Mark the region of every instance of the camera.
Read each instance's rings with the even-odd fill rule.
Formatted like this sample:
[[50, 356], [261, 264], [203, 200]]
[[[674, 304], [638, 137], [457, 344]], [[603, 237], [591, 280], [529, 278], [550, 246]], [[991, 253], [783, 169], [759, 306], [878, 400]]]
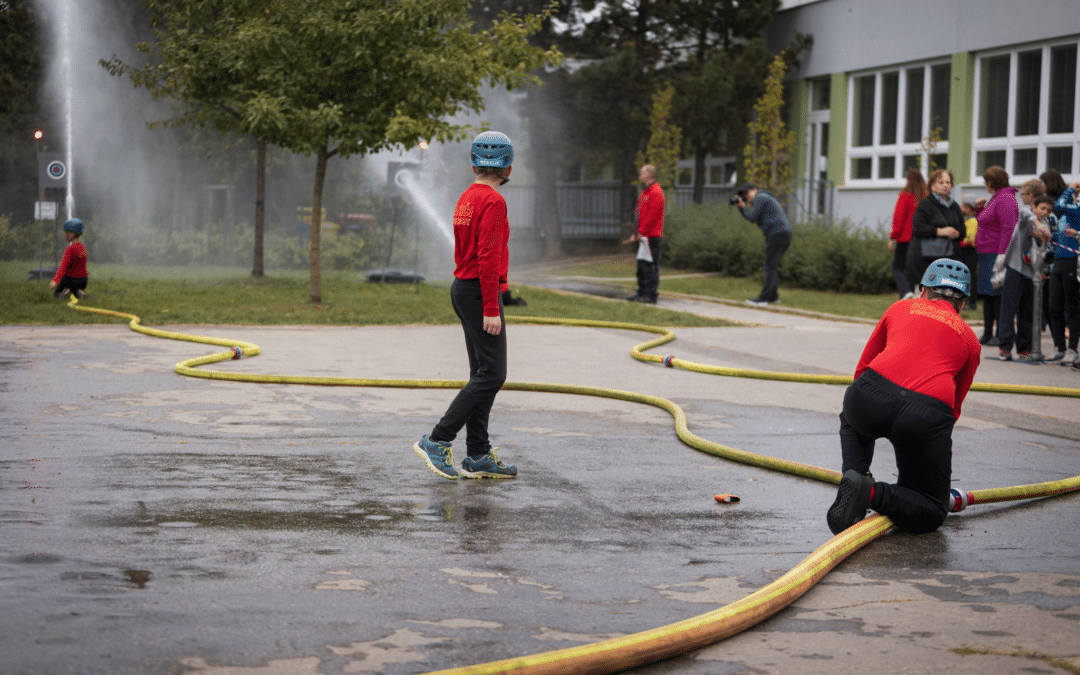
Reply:
[[729, 197], [729, 205], [737, 205], [740, 200], [746, 201], [747, 195], [747, 191], [743, 190], [739, 190]]

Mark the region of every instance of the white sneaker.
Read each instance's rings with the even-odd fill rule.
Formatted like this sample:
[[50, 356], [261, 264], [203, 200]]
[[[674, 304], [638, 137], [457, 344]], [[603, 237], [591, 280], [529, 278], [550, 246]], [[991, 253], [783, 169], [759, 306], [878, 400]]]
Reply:
[[1077, 362], [1078, 358], [1080, 358], [1080, 354], [1078, 354], [1077, 350], [1067, 349], [1065, 353], [1063, 358], [1060, 363], [1060, 365], [1067, 366], [1072, 365]]
[[915, 296], [913, 292], [909, 291], [900, 299], [905, 300], [906, 300], [914, 298]]
[[1057, 361], [1062, 360], [1065, 355], [1065, 350], [1055, 350], [1052, 356], [1047, 356], [1044, 360], [1048, 362]]

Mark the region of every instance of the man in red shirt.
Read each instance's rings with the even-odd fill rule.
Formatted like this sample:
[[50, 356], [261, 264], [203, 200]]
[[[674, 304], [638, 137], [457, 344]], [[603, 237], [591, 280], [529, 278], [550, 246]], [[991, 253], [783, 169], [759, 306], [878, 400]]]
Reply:
[[631, 301], [655, 304], [658, 296], [659, 272], [664, 213], [665, 197], [662, 189], [657, 180], [657, 171], [654, 165], [645, 165], [640, 169], [639, 176], [641, 183], [645, 186], [637, 202], [635, 213], [637, 228], [635, 232], [625, 243], [638, 242], [637, 269], [638, 289], [634, 296], [629, 297]]
[[471, 162], [476, 179], [460, 196], [453, 217], [455, 240], [455, 279], [451, 287], [451, 301], [463, 327], [470, 368], [470, 377], [433, 430], [414, 444], [414, 450], [435, 474], [454, 481], [460, 473], [454, 466], [451, 443], [462, 428], [466, 429], [467, 456], [463, 461], [460, 474], [468, 478], [515, 478], [517, 467], [506, 465], [497, 457], [488, 437], [488, 418], [494, 400], [506, 379], [507, 353], [501, 296], [507, 288], [509, 224], [505, 200], [497, 190], [510, 179], [514, 154], [510, 139], [502, 133], [489, 131], [478, 135], [471, 146]]
[[[897, 301], [886, 311], [867, 342], [855, 372], [855, 381], [846, 391], [840, 422], [843, 474], [836, 499], [826, 515], [831, 532], [838, 534], [862, 519], [869, 508], [889, 517], [897, 526], [914, 533], [933, 532], [943, 523], [949, 509], [953, 428], [980, 361], [981, 347], [972, 329], [958, 314], [970, 292], [971, 273], [964, 264], [944, 257], [931, 263], [921, 279], [921, 297]], [[869, 471], [877, 438], [887, 438], [894, 447], [899, 477], [895, 484], [874, 481]]]

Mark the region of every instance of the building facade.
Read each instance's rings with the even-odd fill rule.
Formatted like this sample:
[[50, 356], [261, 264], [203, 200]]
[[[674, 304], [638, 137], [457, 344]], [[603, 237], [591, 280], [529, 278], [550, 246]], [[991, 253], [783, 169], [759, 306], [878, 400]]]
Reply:
[[812, 210], [829, 201], [838, 217], [857, 225], [886, 228], [908, 168], [949, 168], [955, 177], [954, 197], [987, 195], [981, 177], [987, 166], [1004, 166], [1014, 186], [1051, 168], [1060, 171], [1068, 183], [1080, 180], [1080, 104], [1078, 100], [1078, 48], [1080, 44], [1080, 3], [1076, 0], [786, 0], [765, 33], [768, 48], [778, 54], [799, 33], [813, 35], [813, 44], [787, 79], [789, 115], [797, 139], [792, 174], [805, 181], [803, 190], [830, 190], [831, 195], [805, 193], [797, 197]]

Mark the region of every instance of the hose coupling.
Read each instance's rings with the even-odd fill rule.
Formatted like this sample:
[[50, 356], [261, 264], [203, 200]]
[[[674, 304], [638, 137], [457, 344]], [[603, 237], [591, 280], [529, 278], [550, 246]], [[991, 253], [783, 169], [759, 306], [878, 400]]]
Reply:
[[973, 499], [973, 495], [969, 492], [964, 492], [955, 488], [951, 488], [948, 502], [949, 512], [959, 512], [964, 510], [968, 504], [972, 503]]
[[672, 355], [667, 355], [663, 357], [663, 365], [669, 368], [673, 367], [672, 361], [675, 357]]
[[243, 355], [243, 349], [237, 346], [233, 346], [231, 349], [233, 353], [232, 359], [237, 360], [241, 359]]

